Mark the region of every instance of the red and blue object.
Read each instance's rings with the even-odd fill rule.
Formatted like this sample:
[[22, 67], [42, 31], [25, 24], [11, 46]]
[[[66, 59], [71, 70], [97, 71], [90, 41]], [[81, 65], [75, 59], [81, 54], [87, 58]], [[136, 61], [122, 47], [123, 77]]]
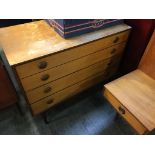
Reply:
[[112, 26], [122, 23], [123, 23], [123, 20], [121, 19], [47, 19], [46, 21], [51, 25], [58, 34], [64, 38], [68, 38], [78, 36], [82, 34], [98, 30]]

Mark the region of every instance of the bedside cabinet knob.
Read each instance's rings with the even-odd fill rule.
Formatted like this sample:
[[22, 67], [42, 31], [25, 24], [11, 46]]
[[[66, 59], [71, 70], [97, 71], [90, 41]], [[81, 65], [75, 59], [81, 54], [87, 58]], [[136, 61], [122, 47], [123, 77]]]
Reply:
[[44, 89], [44, 93], [48, 93], [53, 89], [50, 87], [48, 87]]
[[113, 61], [108, 62], [107, 66], [108, 65], [109, 67], [112, 63], [112, 62]]
[[43, 76], [42, 74], [41, 80], [44, 81], [48, 80], [49, 79], [49, 75], [48, 74], [44, 74]]
[[123, 114], [125, 114], [125, 109], [124, 109], [121, 107], [119, 107], [118, 110]]
[[113, 54], [117, 51], [115, 48], [113, 49], [112, 50], [110, 53]]
[[55, 101], [52, 99], [49, 100], [45, 103], [50, 104], [51, 104]]
[[43, 61], [39, 63], [38, 66], [39, 69], [43, 69], [47, 67], [47, 62], [45, 61]]
[[113, 43], [117, 43], [119, 41], [119, 37], [116, 37], [113, 42]]

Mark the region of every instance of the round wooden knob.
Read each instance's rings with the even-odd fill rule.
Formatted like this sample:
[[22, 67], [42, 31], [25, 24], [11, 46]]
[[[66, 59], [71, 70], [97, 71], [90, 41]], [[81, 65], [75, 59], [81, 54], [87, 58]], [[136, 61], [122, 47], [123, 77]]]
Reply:
[[39, 69], [43, 69], [47, 67], [47, 62], [45, 61], [41, 61], [43, 62], [39, 62], [38, 67]]
[[50, 87], [48, 87], [44, 89], [44, 93], [48, 93], [53, 89]]
[[110, 53], [113, 54], [117, 51], [116, 50], [115, 48], [113, 49], [112, 50]]
[[44, 81], [48, 80], [49, 79], [49, 75], [48, 74], [44, 74], [43, 76], [42, 74], [41, 80]]
[[108, 62], [107, 66], [108, 65], [109, 67], [112, 63], [112, 62], [113, 61]]
[[113, 42], [113, 43], [117, 43], [119, 41], [119, 37], [116, 37]]
[[122, 113], [120, 114], [125, 114], [125, 109], [124, 109], [121, 107], [118, 108], [118, 110]]
[[49, 99], [46, 103], [49, 104], [51, 104], [55, 101], [53, 99]]

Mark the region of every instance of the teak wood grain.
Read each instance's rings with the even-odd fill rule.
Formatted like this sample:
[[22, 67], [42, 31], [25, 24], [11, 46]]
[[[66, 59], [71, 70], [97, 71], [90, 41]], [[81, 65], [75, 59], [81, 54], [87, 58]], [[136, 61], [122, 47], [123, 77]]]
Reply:
[[79, 82], [87, 78], [95, 75], [102, 72], [102, 73], [106, 73], [106, 71], [108, 71], [112, 73], [114, 69], [112, 69], [118, 67], [119, 63], [119, 59], [117, 55], [112, 63], [110, 58], [104, 61], [99, 62], [84, 69], [78, 71], [74, 73], [54, 81], [40, 87], [27, 92], [26, 91], [27, 97], [30, 103], [33, 103], [40, 99], [45, 98], [45, 97], [50, 95], [63, 89]]
[[[122, 116], [138, 131], [138, 133], [143, 134], [147, 132], [153, 131], [155, 128], [155, 60], [155, 30], [148, 45], [145, 51], [141, 61], [138, 67], [138, 69], [105, 85], [105, 89], [103, 93], [105, 96], [116, 109], [121, 113], [123, 112]], [[136, 125], [135, 121], [128, 121], [129, 120], [124, 113], [124, 108], [128, 110], [132, 115], [134, 117], [148, 130], [143, 133], [141, 129]], [[123, 107], [122, 109], [118, 109], [118, 104], [122, 105]]]
[[56, 93], [37, 102], [30, 105], [33, 113], [35, 115], [46, 110], [55, 105], [66, 99], [71, 97], [84, 90], [104, 80], [105, 78], [104, 73], [98, 73], [100, 74], [96, 74], [96, 75], [82, 81], [69, 87], [67, 87], [67, 88]]
[[[124, 107], [115, 96], [113, 96], [108, 89], [105, 89], [103, 93], [104, 93], [104, 95], [107, 99], [117, 111], [123, 118], [125, 118], [126, 121], [140, 134], [144, 134], [148, 131], [144, 126], [139, 120], [136, 120], [138, 119]], [[125, 111], [125, 112], [123, 115], [120, 111], [119, 108], [123, 108]]]
[[[107, 89], [123, 106], [136, 118], [141, 122], [148, 131], [152, 131], [155, 127], [155, 81], [150, 77], [148, 75], [137, 69], [137, 70], [134, 71], [128, 74], [109, 83], [105, 85], [105, 89]], [[114, 104], [113, 101], [109, 101]], [[133, 124], [135, 123], [133, 122], [132, 122]]]
[[[129, 30], [127, 33], [126, 31], [118, 34], [115, 34], [109, 37], [98, 40], [91, 43], [86, 44], [82, 46], [79, 46], [75, 48], [72, 48], [63, 52], [57, 53], [37, 60], [20, 65], [17, 66], [16, 69], [21, 79], [22, 78], [23, 78], [34, 74], [57, 66], [79, 58], [93, 53], [97, 51], [99, 51], [109, 47], [112, 46], [117, 49], [118, 48], [123, 48], [123, 45], [124, 47], [129, 34]], [[42, 62], [46, 62], [47, 64], [48, 65], [44, 68], [41, 69], [37, 66]], [[114, 41], [116, 37], [119, 37], [119, 39], [116, 44]], [[31, 71], [30, 69], [31, 67]], [[114, 46], [115, 45], [117, 46]]]
[[[62, 101], [71, 97], [79, 93], [80, 92], [85, 90], [90, 87], [95, 85], [96, 84], [100, 82], [106, 81], [109, 78], [114, 75], [118, 68], [118, 65], [113, 67], [109, 68], [110, 72], [103, 72], [97, 73], [97, 74], [87, 78], [66, 88], [46, 97], [45, 98], [38, 101], [30, 105], [33, 115], [36, 115], [58, 104]], [[48, 102], [51, 101], [51, 103]]]
[[76, 37], [69, 39], [64, 39], [59, 36], [44, 20], [40, 20], [42, 21], [37, 21], [25, 24], [3, 28], [0, 29], [0, 42], [3, 48], [6, 55], [6, 57], [8, 61], [11, 66], [18, 65], [18, 64], [26, 62], [43, 57], [43, 56], [56, 53], [64, 50], [82, 45], [96, 40], [104, 38], [108, 36], [116, 34], [121, 32], [130, 30], [132, 28], [126, 24], [122, 24], [101, 30]]
[[[22, 84], [25, 90], [27, 91], [35, 88], [50, 82], [67, 75], [79, 70], [83, 69], [100, 61], [105, 60], [110, 57], [112, 62], [113, 60], [113, 57], [110, 56], [121, 53], [123, 50], [123, 48], [119, 46], [115, 45], [116, 49], [117, 49], [115, 54], [111, 54], [111, 52], [113, 49], [113, 47], [108, 48], [104, 50], [99, 51], [86, 56], [79, 59], [74, 60], [67, 63], [53, 68], [46, 71], [40, 72], [42, 73], [35, 74], [31, 76], [21, 79]], [[46, 80], [41, 80], [41, 79], [44, 75], [48, 75], [50, 77]], [[114, 59], [117, 59], [116, 56]]]
[[0, 43], [2, 44], [7, 61], [15, 73], [19, 83], [33, 113], [34, 114], [38, 114], [66, 99], [102, 81], [106, 80], [116, 73], [123, 51], [129, 35], [131, 27], [125, 24], [122, 24], [76, 37], [68, 39], [64, 39], [59, 36], [44, 20], [40, 21], [0, 29]]

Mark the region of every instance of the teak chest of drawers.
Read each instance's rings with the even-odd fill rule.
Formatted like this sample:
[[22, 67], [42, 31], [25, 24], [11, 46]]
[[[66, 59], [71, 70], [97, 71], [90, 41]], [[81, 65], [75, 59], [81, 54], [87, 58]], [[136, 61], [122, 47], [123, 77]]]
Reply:
[[130, 32], [131, 27], [124, 24], [119, 25], [109, 28], [91, 33], [90, 33], [66, 40], [62, 38], [57, 34], [52, 29], [46, 22], [42, 21], [38, 21], [30, 23], [1, 29], [0, 30], [0, 41], [4, 50], [4, 53], [9, 64], [12, 67], [23, 90], [28, 103], [30, 105], [33, 115], [38, 114], [46, 110], [56, 104], [98, 83], [102, 81], [106, 80], [110, 77], [116, 72], [124, 49]]

